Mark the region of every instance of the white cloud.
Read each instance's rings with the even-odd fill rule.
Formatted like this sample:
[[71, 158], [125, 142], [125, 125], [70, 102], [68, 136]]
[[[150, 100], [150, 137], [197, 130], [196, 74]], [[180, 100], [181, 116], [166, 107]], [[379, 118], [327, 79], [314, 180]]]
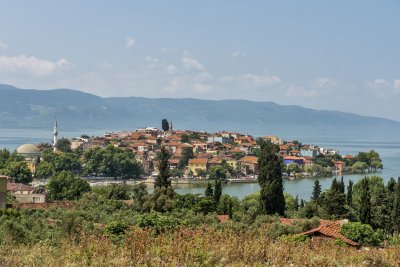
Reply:
[[68, 69], [73, 66], [69, 61], [63, 58], [56, 62], [40, 59], [32, 56], [22, 55], [17, 56], [13, 57], [6, 56], [2, 55], [4, 56], [0, 56], [0, 71], [17, 72], [26, 72], [38, 76], [45, 76], [49, 75], [58, 70], [63, 70]]
[[221, 81], [226, 82], [240, 82], [250, 84], [256, 87], [269, 87], [273, 85], [277, 85], [277, 84], [281, 83], [281, 79], [277, 76], [273, 75], [261, 75], [251, 74], [247, 73], [249, 74], [244, 74], [236, 76], [225, 76], [221, 78]]
[[132, 37], [128, 36], [126, 38], [126, 48], [130, 48], [134, 46], [135, 42], [135, 41]]
[[395, 79], [393, 82], [393, 88], [394, 88], [396, 93], [400, 93], [400, 79]]
[[246, 54], [240, 51], [234, 51], [232, 54], [232, 58], [237, 59], [242, 58], [246, 56]]
[[336, 85], [336, 81], [333, 80], [329, 78], [319, 78], [315, 80], [314, 80], [312, 84], [317, 87], [322, 88], [328, 87]]
[[5, 50], [9, 49], [8, 48], [8, 45], [0, 41], [0, 51]]
[[195, 83], [193, 86], [193, 90], [196, 92], [203, 94], [209, 93], [209, 92], [213, 91], [215, 87], [213, 85], [209, 84], [199, 83]]
[[168, 74], [173, 75], [177, 73], [178, 71], [178, 69], [173, 65], [168, 65], [166, 69], [166, 70]]
[[385, 97], [392, 93], [393, 89], [392, 84], [384, 79], [379, 78], [372, 81], [368, 81], [366, 82], [365, 87], [370, 91], [374, 93], [378, 96], [381, 97]]
[[183, 67], [188, 70], [195, 70], [199, 71], [204, 70], [204, 66], [198, 61], [192, 58], [188, 57], [183, 57], [181, 60]]
[[212, 81], [213, 80], [213, 76], [210, 74], [206, 72], [201, 72], [203, 73], [200, 73], [194, 76], [193, 80], [198, 83], [207, 82]]
[[187, 83], [185, 78], [181, 76], [176, 76], [172, 77], [167, 85], [167, 86], [164, 87], [163, 91], [169, 94], [174, 94], [186, 87]]
[[145, 59], [146, 62], [149, 63], [158, 63], [161, 61], [157, 58], [152, 57], [150, 56], [146, 56]]
[[313, 97], [318, 95], [318, 91], [313, 89], [311, 90], [307, 90], [300, 86], [292, 85], [287, 88], [286, 95], [288, 97]]

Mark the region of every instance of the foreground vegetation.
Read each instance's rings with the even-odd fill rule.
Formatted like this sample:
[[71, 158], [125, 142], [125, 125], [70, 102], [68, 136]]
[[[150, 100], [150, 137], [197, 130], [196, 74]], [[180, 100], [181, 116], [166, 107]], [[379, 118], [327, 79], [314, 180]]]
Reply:
[[373, 249], [365, 252], [338, 246], [332, 243], [326, 243], [315, 249], [307, 243], [297, 243], [275, 242], [265, 237], [269, 227], [255, 229], [248, 229], [239, 231], [229, 224], [220, 230], [203, 227], [194, 229], [182, 228], [156, 233], [151, 229], [133, 229], [126, 233], [123, 242], [116, 243], [104, 235], [77, 235], [66, 238], [55, 244], [50, 241], [30, 245], [24, 244], [15, 245], [5, 244], [0, 245], [0, 265], [5, 266], [288, 266], [292, 265], [297, 266], [398, 266], [400, 262], [398, 256], [400, 252], [400, 247], [388, 247], [383, 250]]
[[[277, 148], [270, 143], [262, 143], [259, 160], [260, 169], [258, 179], [261, 189], [259, 193], [247, 196], [241, 201], [222, 192], [221, 181], [223, 177], [215, 180], [215, 186], [209, 183], [204, 194], [176, 194], [171, 186], [169, 162], [170, 153], [162, 147], [157, 159], [159, 171], [153, 194], [149, 194], [144, 184], [135, 185], [129, 193], [126, 186], [115, 184], [109, 187], [89, 188], [88, 183], [69, 171], [61, 171], [54, 174], [47, 185], [48, 198], [53, 201], [69, 201], [73, 204], [71, 209], [12, 209], [0, 210], [0, 266], [79, 266], [83, 265], [102, 266], [280, 266], [292, 265], [327, 266], [365, 265], [370, 266], [395, 266], [400, 264], [400, 180], [391, 179], [386, 186], [380, 177], [365, 178], [354, 185], [350, 182], [346, 191], [343, 180], [333, 180], [331, 188], [323, 192], [316, 179], [311, 201], [300, 200], [283, 192], [281, 159], [276, 155]], [[348, 246], [341, 240], [331, 240], [317, 246], [306, 235], [295, 235], [320, 226], [320, 219], [336, 220], [346, 219], [351, 222], [342, 227], [341, 234], [364, 246], [369, 246], [369, 250], [359, 250]], [[289, 225], [280, 223], [282, 216], [297, 219]], [[222, 220], [218, 215], [230, 216], [228, 221]]]

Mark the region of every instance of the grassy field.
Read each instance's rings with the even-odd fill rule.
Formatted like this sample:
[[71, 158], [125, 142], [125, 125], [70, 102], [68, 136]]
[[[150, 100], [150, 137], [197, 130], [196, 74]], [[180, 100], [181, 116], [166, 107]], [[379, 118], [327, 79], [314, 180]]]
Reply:
[[167, 231], [156, 231], [152, 229], [132, 228], [124, 236], [116, 237], [109, 237], [102, 234], [84, 235], [79, 234], [59, 240], [41, 242], [31, 245], [23, 244], [3, 243], [0, 247], [0, 266], [400, 266], [400, 246], [388, 246], [383, 249], [373, 248], [366, 250], [358, 250], [352, 247], [336, 245], [334, 240], [314, 248], [309, 242], [300, 243], [271, 241], [266, 238], [266, 234], [269, 230], [269, 226], [253, 229], [240, 230], [232, 228], [228, 225], [220, 229], [202, 227], [194, 229], [183, 228]]

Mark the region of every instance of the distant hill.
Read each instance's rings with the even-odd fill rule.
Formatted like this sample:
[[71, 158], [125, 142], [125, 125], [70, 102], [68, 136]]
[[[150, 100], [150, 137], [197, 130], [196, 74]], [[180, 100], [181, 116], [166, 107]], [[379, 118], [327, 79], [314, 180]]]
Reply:
[[363, 116], [346, 112], [314, 110], [298, 106], [279, 105], [272, 102], [256, 102], [244, 100], [223, 100], [219, 101], [192, 99], [183, 99], [161, 98], [156, 99], [137, 97], [121, 97], [103, 98], [91, 94], [69, 89], [44, 90], [24, 89], [19, 89], [9, 85], [0, 85], [0, 128], [51, 128], [56, 116], [63, 130], [106, 129], [132, 129], [145, 126], [153, 126], [160, 127], [162, 118], [167, 118], [177, 129], [189, 129], [210, 131], [228, 130], [237, 131], [259, 135], [274, 134], [289, 138], [303, 137], [309, 135], [327, 135], [341, 139], [348, 137], [364, 139], [372, 138], [375, 140], [400, 137], [400, 122], [379, 118]]

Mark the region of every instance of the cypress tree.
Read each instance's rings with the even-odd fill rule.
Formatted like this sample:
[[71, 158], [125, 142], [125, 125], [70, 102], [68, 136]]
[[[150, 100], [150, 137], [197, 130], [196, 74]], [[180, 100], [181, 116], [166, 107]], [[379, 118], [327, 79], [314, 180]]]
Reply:
[[162, 122], [162, 127], [163, 131], [168, 131], [170, 127], [169, 126], [169, 121], [168, 123], [167, 119], [163, 119]]
[[216, 179], [215, 182], [214, 199], [216, 204], [218, 204], [220, 200], [222, 193], [222, 184], [220, 179]]
[[346, 206], [345, 208], [346, 200], [346, 196], [345, 194], [340, 191], [342, 191], [341, 186], [341, 182], [338, 182], [336, 178], [334, 178], [332, 182], [331, 188], [322, 194], [321, 193], [320, 201], [321, 205], [329, 215], [333, 218], [342, 218], [346, 215], [347, 211]]
[[259, 172], [258, 177], [258, 181], [260, 185], [261, 189], [260, 196], [260, 203], [261, 211], [265, 214], [273, 214], [277, 213], [280, 215], [284, 215], [285, 207], [285, 201], [283, 193], [282, 168], [282, 164], [281, 160], [277, 154], [277, 147], [270, 142], [261, 141], [260, 154], [258, 160]]
[[332, 180], [331, 189], [333, 191], [339, 192], [339, 187], [336, 177]]
[[316, 202], [318, 203], [320, 198], [321, 190], [321, 186], [318, 179], [314, 181], [314, 183], [312, 195], [311, 199]]
[[348, 206], [352, 206], [352, 201], [353, 187], [353, 183], [350, 179], [349, 181], [349, 185], [348, 183], [347, 190], [346, 201]]
[[214, 191], [210, 182], [208, 182], [207, 187], [205, 191], [205, 196], [208, 197], [212, 197], [214, 195]]
[[391, 177], [388, 183], [386, 188], [387, 188], [388, 207], [389, 218], [390, 220], [390, 225], [388, 228], [389, 232], [391, 233], [393, 232], [392, 223], [392, 216], [394, 204], [395, 194], [396, 186], [396, 182], [394, 178], [392, 177]]
[[299, 202], [298, 193], [295, 198], [295, 210], [298, 210], [299, 208]]
[[365, 224], [371, 224], [371, 198], [368, 179], [366, 177], [362, 180], [361, 187], [361, 191], [360, 208], [359, 213], [360, 221]]
[[342, 175], [340, 182], [338, 184], [338, 189], [340, 193], [345, 193], [345, 186], [343, 177]]
[[300, 208], [304, 208], [305, 204], [303, 199], [301, 199], [300, 204]]
[[399, 233], [400, 231], [400, 176], [395, 187], [394, 195], [394, 199], [392, 211], [391, 215], [392, 219], [392, 228], [394, 232]]
[[171, 186], [170, 175], [170, 167], [169, 163], [170, 155], [168, 151], [165, 147], [161, 147], [161, 151], [159, 152], [157, 156], [159, 173], [156, 179], [154, 186], [156, 188], [163, 188], [163, 187], [167, 188]]

